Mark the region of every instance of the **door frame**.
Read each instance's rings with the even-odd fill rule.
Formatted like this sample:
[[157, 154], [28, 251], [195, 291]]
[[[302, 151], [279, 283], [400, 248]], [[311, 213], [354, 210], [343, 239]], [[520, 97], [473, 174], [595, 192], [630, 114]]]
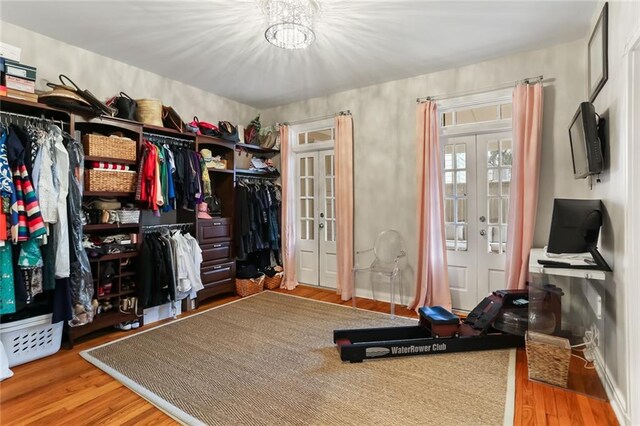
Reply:
[[[442, 114], [448, 112], [465, 108], [494, 104], [498, 105], [512, 101], [513, 95], [513, 88], [506, 88], [497, 90], [436, 101], [439, 121]], [[493, 133], [508, 132], [513, 132], [513, 124], [512, 119], [513, 118], [484, 122], [450, 126], [440, 126], [439, 138], [445, 138], [465, 136], [476, 136]], [[441, 160], [444, 155], [444, 144], [441, 143]], [[478, 284], [476, 288], [479, 296], [481, 290]], [[477, 166], [477, 140], [476, 142], [476, 168]], [[477, 175], [475, 178], [477, 184]], [[479, 250], [480, 246], [475, 248]]]
[[[299, 196], [298, 183], [299, 185], [298, 164], [297, 158], [299, 154], [317, 153], [315, 171], [316, 176], [314, 188], [314, 205], [315, 209], [314, 216], [314, 224], [315, 228], [314, 235], [316, 236], [318, 261], [317, 262], [317, 287], [334, 289], [336, 287], [325, 287], [321, 285], [321, 279], [320, 244], [318, 228], [319, 218], [319, 203], [324, 201], [320, 199], [320, 187], [324, 185], [324, 182], [319, 182], [318, 176], [320, 175], [319, 154], [324, 151], [331, 150], [335, 153], [335, 137], [333, 140], [324, 142], [316, 142], [312, 144], [298, 145], [298, 133], [310, 132], [316, 130], [323, 130], [329, 128], [333, 128], [335, 133], [335, 120], [331, 118], [290, 126], [289, 129], [290, 155], [293, 160], [294, 166], [294, 175], [293, 196], [295, 200], [294, 209], [295, 225], [297, 229], [299, 221]], [[299, 271], [298, 247], [295, 247], [295, 253], [296, 271]], [[296, 245], [300, 236], [296, 235]]]
[[[627, 128], [626, 144], [627, 150], [626, 177], [628, 202], [625, 218], [625, 227], [627, 236], [639, 235], [640, 229], [637, 219], [640, 212], [640, 171], [637, 166], [640, 162], [640, 149], [634, 142], [640, 141], [640, 26], [637, 26], [627, 45], [629, 49], [625, 51], [626, 60], [627, 76], [626, 86], [628, 114], [626, 118]], [[626, 283], [625, 289], [628, 293], [626, 307], [626, 336], [628, 344], [626, 358], [626, 365], [628, 373], [627, 400], [625, 401], [627, 409], [617, 415], [623, 424], [621, 414], [627, 415], [631, 425], [640, 423], [640, 407], [631, 402], [640, 400], [640, 365], [631, 361], [634, 354], [640, 353], [640, 334], [633, 331], [632, 325], [640, 323], [640, 310], [634, 305], [634, 301], [640, 300], [640, 287], [631, 284], [640, 274], [640, 263], [632, 261], [640, 256], [640, 242], [633, 238], [626, 238], [625, 249], [626, 273], [623, 278]], [[616, 401], [612, 406], [619, 409], [618, 395], [615, 391], [611, 402]]]

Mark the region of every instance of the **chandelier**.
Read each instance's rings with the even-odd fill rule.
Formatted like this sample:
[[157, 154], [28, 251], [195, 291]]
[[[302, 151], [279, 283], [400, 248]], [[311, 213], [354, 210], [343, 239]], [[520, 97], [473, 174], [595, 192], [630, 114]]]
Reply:
[[265, 33], [265, 37], [268, 42], [278, 47], [285, 49], [304, 49], [311, 45], [315, 39], [315, 34], [313, 30], [314, 21], [319, 11], [319, 6], [316, 0], [263, 0], [263, 11], [267, 17], [268, 27]]

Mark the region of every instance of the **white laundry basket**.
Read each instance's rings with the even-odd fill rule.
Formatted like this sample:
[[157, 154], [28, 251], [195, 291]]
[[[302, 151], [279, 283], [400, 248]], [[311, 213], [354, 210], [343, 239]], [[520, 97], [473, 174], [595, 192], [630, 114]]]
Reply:
[[59, 322], [55, 324], [50, 323], [53, 315], [49, 314], [23, 320], [0, 324], [0, 337], [8, 358], [8, 365], [11, 367], [25, 363], [54, 354], [60, 349], [62, 336], [63, 322]]

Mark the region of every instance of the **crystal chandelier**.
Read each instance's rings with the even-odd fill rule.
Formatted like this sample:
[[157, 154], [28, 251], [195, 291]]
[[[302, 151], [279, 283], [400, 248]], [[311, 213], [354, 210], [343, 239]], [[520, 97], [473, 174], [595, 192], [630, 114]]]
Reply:
[[269, 43], [284, 49], [303, 49], [311, 45], [315, 39], [313, 28], [314, 21], [319, 11], [319, 6], [316, 0], [263, 0], [263, 9], [268, 21], [268, 27], [265, 33], [265, 37]]

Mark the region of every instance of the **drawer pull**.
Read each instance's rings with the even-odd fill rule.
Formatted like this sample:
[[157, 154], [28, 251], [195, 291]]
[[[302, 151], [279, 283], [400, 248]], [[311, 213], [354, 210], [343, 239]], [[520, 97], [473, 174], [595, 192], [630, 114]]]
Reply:
[[218, 270], [222, 268], [223, 266], [221, 265], [217, 265], [219, 266], [214, 266], [213, 268], [214, 270]]
[[219, 226], [223, 224], [220, 222], [215, 222], [214, 221], [213, 226]]
[[214, 244], [213, 246], [214, 248], [218, 248], [222, 247], [222, 244]]

